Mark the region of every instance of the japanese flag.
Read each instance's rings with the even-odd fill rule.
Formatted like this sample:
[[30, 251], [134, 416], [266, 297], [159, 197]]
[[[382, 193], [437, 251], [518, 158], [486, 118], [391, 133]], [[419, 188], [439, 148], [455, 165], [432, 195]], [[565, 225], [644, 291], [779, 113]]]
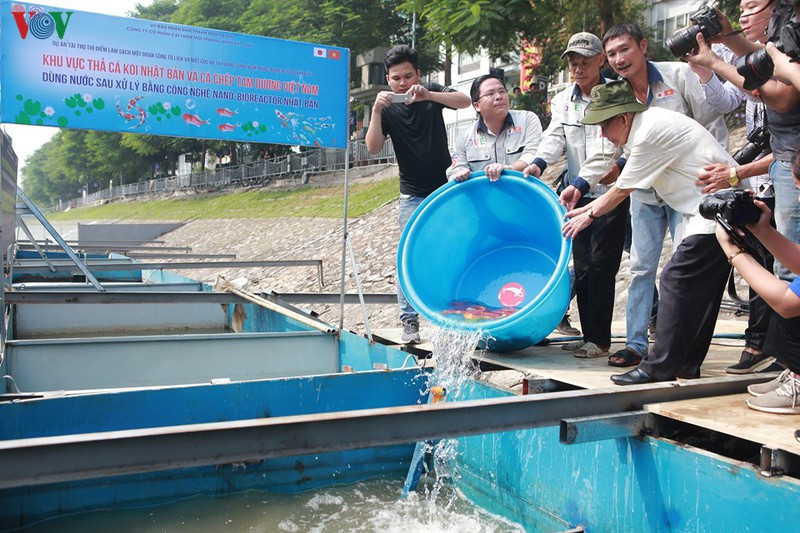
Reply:
[[327, 52], [325, 48], [315, 47], [313, 49], [313, 53], [315, 57], [326, 58], [327, 56]]

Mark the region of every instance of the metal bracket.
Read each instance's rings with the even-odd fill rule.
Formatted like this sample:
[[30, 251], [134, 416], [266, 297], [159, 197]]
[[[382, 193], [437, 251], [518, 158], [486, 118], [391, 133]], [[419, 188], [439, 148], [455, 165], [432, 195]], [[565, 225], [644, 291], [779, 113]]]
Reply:
[[[89, 282], [99, 291], [105, 291], [105, 289], [93, 275], [81, 259], [76, 254], [44, 216], [35, 205], [25, 194], [22, 189], [16, 188], [17, 195], [25, 204], [31, 212], [65, 252], [69, 258], [81, 271]], [[3, 179], [10, 181], [5, 175]], [[50, 264], [48, 266], [52, 269], [54, 265]]]
[[637, 437], [646, 434], [652, 434], [655, 424], [653, 415], [643, 410], [629, 412], [567, 419], [560, 420], [560, 443], [565, 444], [576, 444], [621, 438]]
[[27, 236], [30, 241], [35, 249], [48, 266], [51, 272], [55, 272], [56, 270], [46, 253], [38, 243], [37, 243], [29, 229], [21, 216], [17, 215], [16, 218], [18, 227], [20, 227]]
[[760, 473], [766, 477], [774, 477], [796, 472], [800, 471], [800, 458], [796, 455], [780, 449], [771, 448], [767, 446], [762, 446], [760, 456]]
[[547, 378], [539, 376], [527, 376], [523, 379], [522, 390], [522, 394], [537, 394], [563, 391], [570, 390], [578, 390], [579, 388], [551, 378]]

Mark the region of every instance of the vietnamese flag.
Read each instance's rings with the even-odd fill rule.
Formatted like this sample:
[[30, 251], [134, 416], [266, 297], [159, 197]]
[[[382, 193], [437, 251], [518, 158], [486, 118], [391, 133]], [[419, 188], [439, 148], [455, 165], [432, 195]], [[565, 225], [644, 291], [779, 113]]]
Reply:
[[336, 50], [329, 49], [328, 51], [328, 55], [327, 56], [329, 59], [340, 60], [340, 51]]

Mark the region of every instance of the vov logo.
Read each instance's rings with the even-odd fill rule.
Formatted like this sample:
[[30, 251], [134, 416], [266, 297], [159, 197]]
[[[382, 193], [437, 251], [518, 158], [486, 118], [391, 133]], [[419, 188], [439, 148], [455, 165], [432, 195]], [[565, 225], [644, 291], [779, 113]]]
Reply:
[[68, 24], [73, 12], [71, 11], [55, 11], [45, 12], [42, 7], [36, 6], [32, 6], [28, 10], [23, 4], [13, 4], [11, 11], [17, 25], [21, 38], [25, 39], [29, 33], [34, 37], [38, 39], [47, 39], [51, 37], [55, 31], [59, 39], [63, 39]]

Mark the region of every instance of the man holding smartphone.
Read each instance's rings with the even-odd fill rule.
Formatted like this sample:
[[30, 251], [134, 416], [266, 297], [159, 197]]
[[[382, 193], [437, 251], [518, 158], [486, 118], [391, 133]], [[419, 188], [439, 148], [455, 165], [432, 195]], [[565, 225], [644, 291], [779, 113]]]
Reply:
[[[470, 104], [470, 98], [466, 95], [436, 83], [421, 83], [421, 73], [418, 67], [418, 52], [407, 45], [397, 45], [390, 49], [384, 61], [387, 74], [387, 82], [393, 91], [382, 91], [377, 95], [365, 140], [368, 151], [376, 155], [382, 149], [387, 136], [391, 137], [400, 174], [400, 197], [398, 218], [401, 231], [414, 211], [428, 195], [447, 182], [446, 171], [451, 163], [444, 120], [442, 114], [444, 107], [455, 109], [467, 108]], [[402, 342], [407, 343], [420, 342], [418, 314], [408, 302], [398, 285], [398, 303], [401, 312], [400, 317], [403, 327]]]

